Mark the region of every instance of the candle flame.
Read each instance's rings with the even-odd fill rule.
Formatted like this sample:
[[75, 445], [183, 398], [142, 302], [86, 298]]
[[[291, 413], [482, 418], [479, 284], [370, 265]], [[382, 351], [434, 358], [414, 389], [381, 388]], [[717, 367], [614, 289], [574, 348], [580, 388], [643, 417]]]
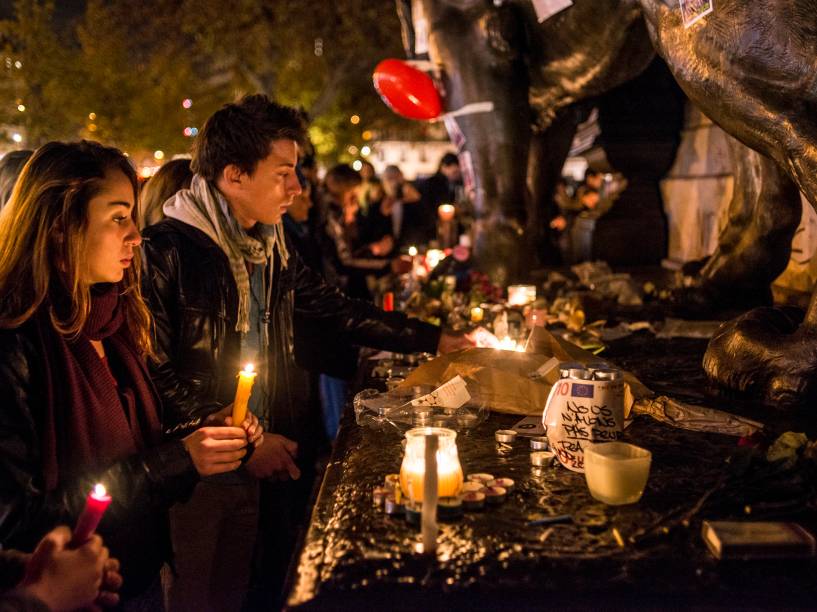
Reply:
[[250, 363], [248, 363], [244, 368], [243, 372], [249, 374], [254, 372], [254, 364]]
[[408, 250], [408, 254], [413, 257], [417, 255], [418, 254], [418, 250], [417, 247], [413, 246], [410, 246]]
[[102, 498], [106, 497], [107, 493], [106, 488], [103, 484], [97, 483], [94, 487], [93, 496], [98, 498]]

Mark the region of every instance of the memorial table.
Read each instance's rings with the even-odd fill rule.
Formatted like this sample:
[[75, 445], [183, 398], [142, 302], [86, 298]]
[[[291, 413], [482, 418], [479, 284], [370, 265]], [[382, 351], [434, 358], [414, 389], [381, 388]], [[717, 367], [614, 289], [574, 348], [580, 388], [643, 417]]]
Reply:
[[[402, 433], [394, 429], [380, 431], [358, 426], [348, 410], [314, 508], [311, 523], [294, 560], [289, 581], [287, 607], [291, 609], [396, 609], [461, 608], [474, 609], [568, 607], [677, 607], [681, 605], [776, 608], [817, 606], [817, 563], [813, 560], [759, 561], [716, 561], [700, 538], [700, 518], [733, 518], [741, 513], [744, 501], [720, 494], [729, 466], [726, 459], [736, 452], [737, 438], [674, 429], [640, 415], [626, 431], [625, 439], [653, 452], [651, 477], [640, 503], [627, 506], [607, 506], [591, 498], [582, 476], [558, 466], [533, 468], [527, 438], [519, 438], [510, 446], [495, 443], [494, 431], [511, 427], [520, 417], [496, 414], [477, 427], [458, 436], [459, 455], [465, 473], [486, 472], [513, 479], [517, 485], [503, 505], [464, 515], [456, 522], [440, 524], [436, 558], [414, 553], [420, 532], [401, 518], [388, 517], [372, 503], [372, 488], [381, 485], [386, 474], [400, 471]], [[527, 521], [566, 513], [573, 517], [569, 523], [530, 527]], [[692, 511], [698, 502], [711, 505], [703, 516]], [[701, 342], [686, 344], [692, 354], [703, 348]], [[651, 360], [650, 350], [643, 350], [643, 364]], [[664, 350], [652, 339], [651, 350]], [[676, 367], [687, 368], [682, 356]]]

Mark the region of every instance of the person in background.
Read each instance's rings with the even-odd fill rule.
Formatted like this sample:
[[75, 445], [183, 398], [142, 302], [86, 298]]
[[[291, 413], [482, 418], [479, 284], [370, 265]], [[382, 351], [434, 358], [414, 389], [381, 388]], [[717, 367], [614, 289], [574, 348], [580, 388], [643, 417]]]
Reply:
[[[168, 507], [190, 493], [199, 476], [234, 471], [261, 431], [250, 418], [238, 427], [229, 426], [228, 412], [213, 415], [212, 426], [196, 427], [200, 403], [181, 413], [161, 404], [147, 372], [145, 358], [153, 353], [149, 314], [139, 289], [140, 235], [137, 226], [137, 179], [133, 167], [120, 151], [93, 142], [49, 143], [38, 149], [27, 163], [0, 218], [0, 403], [0, 545], [29, 551], [49, 531], [61, 523], [75, 524], [95, 483], [105, 484], [112, 499], [98, 530], [120, 562], [125, 582], [121, 593], [124, 604], [161, 610], [162, 598], [158, 572], [171, 553], [166, 524]], [[175, 428], [178, 437], [164, 437], [162, 428]], [[182, 439], [181, 431], [194, 430]]]
[[162, 208], [165, 202], [180, 190], [189, 188], [193, 174], [190, 168], [190, 159], [181, 158], [169, 161], [162, 165], [156, 173], [143, 187], [140, 194], [140, 227], [144, 228], [159, 222], [165, 217]]
[[23, 167], [34, 152], [30, 150], [11, 151], [0, 159], [0, 211], [9, 199], [17, 179]]
[[391, 234], [396, 242], [397, 247], [410, 244], [421, 244], [431, 239], [427, 237], [428, 216], [422, 207], [421, 194], [412, 183], [406, 181], [400, 168], [394, 165], [389, 165], [383, 172], [382, 180], [384, 196], [379, 207], [381, 215], [391, 219]]
[[436, 230], [437, 210], [439, 205], [445, 203], [457, 203], [459, 192], [462, 187], [462, 176], [457, 155], [451, 151], [442, 156], [436, 173], [418, 183], [418, 188], [421, 195], [420, 207], [423, 237], [425, 242], [436, 238]]
[[367, 276], [371, 274], [380, 275], [388, 272], [390, 263], [389, 256], [393, 250], [394, 242], [390, 234], [386, 234], [374, 241], [368, 242], [366, 222], [359, 210], [358, 190], [361, 180], [359, 173], [346, 164], [340, 164], [329, 170], [324, 181], [326, 197], [324, 207], [326, 212], [327, 254], [324, 270], [326, 280], [340, 289], [348, 296], [359, 299], [372, 300], [367, 284]]
[[122, 584], [118, 560], [110, 556], [107, 548], [103, 546], [102, 538], [95, 534], [83, 545], [73, 548], [69, 547], [72, 533], [68, 527], [60, 525], [44, 536], [31, 554], [10, 550], [0, 551], [0, 611], [5, 612], [53, 612], [116, 606], [119, 602], [118, 590]]

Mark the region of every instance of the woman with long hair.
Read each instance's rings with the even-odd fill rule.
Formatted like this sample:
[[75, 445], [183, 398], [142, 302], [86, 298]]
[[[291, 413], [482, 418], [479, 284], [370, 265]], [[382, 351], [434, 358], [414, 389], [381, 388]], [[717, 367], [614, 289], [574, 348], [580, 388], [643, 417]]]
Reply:
[[140, 227], [144, 228], [159, 222], [165, 218], [163, 207], [164, 203], [182, 189], [189, 189], [193, 176], [190, 159], [181, 158], [168, 161], [162, 165], [153, 177], [143, 186], [140, 196]]
[[[164, 414], [146, 369], [145, 358], [151, 354], [150, 316], [139, 292], [140, 236], [136, 223], [137, 175], [125, 156], [116, 149], [85, 141], [77, 143], [51, 142], [37, 150], [24, 168], [0, 217], [0, 409], [0, 544], [30, 551], [39, 539], [59, 523], [74, 524], [94, 483], [104, 484], [113, 500], [98, 529], [111, 551], [122, 562], [123, 598], [140, 600], [153, 610], [162, 605], [157, 571], [168, 557], [167, 510], [171, 503], [189, 494], [198, 477], [237, 469], [250, 443], [260, 438], [260, 427], [250, 418], [238, 427], [227, 426], [226, 409], [183, 439], [163, 435], [169, 427], [181, 432], [194, 415]], [[202, 407], [202, 415], [213, 409]]]

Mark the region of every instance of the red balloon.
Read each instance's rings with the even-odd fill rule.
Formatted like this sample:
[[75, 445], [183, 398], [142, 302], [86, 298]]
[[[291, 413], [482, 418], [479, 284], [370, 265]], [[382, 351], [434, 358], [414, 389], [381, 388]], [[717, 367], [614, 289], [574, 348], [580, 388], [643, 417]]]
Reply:
[[394, 112], [409, 119], [426, 120], [437, 118], [442, 112], [442, 105], [440, 97], [432, 79], [428, 75], [405, 62], [397, 59], [387, 59], [382, 61], [377, 65], [373, 74], [374, 85], [383, 100]]

